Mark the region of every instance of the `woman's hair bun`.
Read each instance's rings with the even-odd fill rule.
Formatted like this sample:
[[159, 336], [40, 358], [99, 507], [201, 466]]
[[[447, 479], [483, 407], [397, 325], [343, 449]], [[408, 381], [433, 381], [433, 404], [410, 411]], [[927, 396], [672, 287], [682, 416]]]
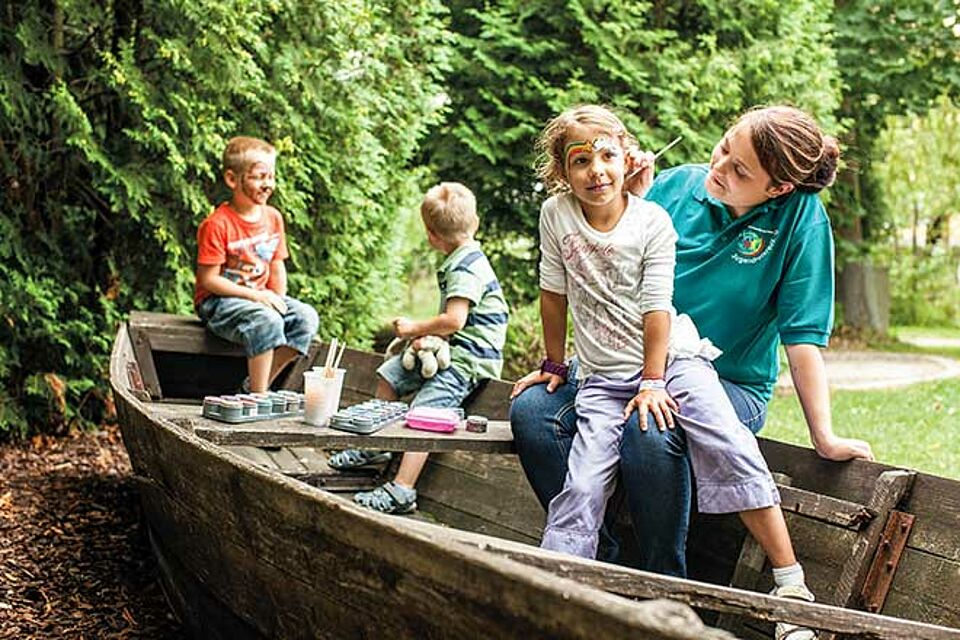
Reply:
[[832, 136], [823, 135], [823, 147], [821, 159], [819, 165], [811, 177], [809, 186], [812, 190], [819, 191], [832, 185], [836, 178], [840, 155], [840, 149], [837, 139]]
[[831, 185], [836, 177], [840, 154], [840, 149], [836, 138], [824, 134], [814, 119], [808, 114], [794, 107], [783, 105], [756, 108], [744, 114], [734, 126], [748, 126], [751, 133], [751, 139], [760, 164], [768, 174], [775, 185], [792, 184], [800, 191], [817, 192]]

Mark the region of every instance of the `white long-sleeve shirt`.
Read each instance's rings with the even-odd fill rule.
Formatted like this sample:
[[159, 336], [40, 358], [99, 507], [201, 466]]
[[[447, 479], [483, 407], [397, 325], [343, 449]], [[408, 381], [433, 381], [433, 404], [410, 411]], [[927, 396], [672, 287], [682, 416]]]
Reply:
[[574, 327], [574, 346], [580, 361], [581, 377], [596, 373], [614, 377], [627, 377], [636, 374], [643, 367], [643, 314], [653, 311], [665, 311], [671, 314], [670, 356], [702, 354], [712, 358], [720, 354], [707, 341], [701, 340], [693, 323], [687, 316], [677, 317], [672, 304], [676, 234], [667, 212], [655, 203], [629, 196], [625, 212], [612, 231], [599, 232], [588, 224], [576, 199], [571, 193], [549, 198], [542, 206], [540, 218], [540, 289], [567, 296]]

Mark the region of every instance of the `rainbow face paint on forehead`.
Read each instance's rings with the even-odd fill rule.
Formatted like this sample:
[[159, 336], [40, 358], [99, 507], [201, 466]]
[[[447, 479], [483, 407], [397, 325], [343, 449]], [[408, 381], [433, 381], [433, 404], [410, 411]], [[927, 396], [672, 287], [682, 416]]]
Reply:
[[565, 163], [565, 167], [569, 167], [571, 160], [577, 155], [584, 153], [594, 153], [607, 150], [615, 153], [619, 153], [619, 147], [614, 141], [605, 136], [599, 136], [590, 141], [573, 141], [567, 144], [564, 149]]

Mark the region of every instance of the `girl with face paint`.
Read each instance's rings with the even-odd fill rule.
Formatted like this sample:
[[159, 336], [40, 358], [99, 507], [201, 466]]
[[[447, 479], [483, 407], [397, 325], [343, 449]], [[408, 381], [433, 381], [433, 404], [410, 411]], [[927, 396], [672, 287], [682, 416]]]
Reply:
[[[831, 424], [828, 388], [819, 348], [825, 346], [832, 326], [833, 298], [833, 257], [830, 224], [817, 193], [833, 181], [840, 154], [835, 139], [824, 135], [809, 115], [790, 107], [779, 106], [751, 110], [735, 123], [717, 144], [710, 164], [680, 166], [653, 177], [652, 155], [628, 151], [627, 165], [638, 174], [627, 180], [627, 189], [665, 207], [678, 233], [674, 301], [677, 310], [691, 316], [702, 334], [724, 351], [713, 364], [741, 422], [755, 433], [762, 428], [778, 371], [778, 344], [783, 342], [814, 447], [820, 456], [834, 461], [873, 457], [869, 443], [836, 435]], [[634, 413], [622, 435], [619, 471], [624, 482], [625, 500], [637, 537], [639, 568], [676, 576], [686, 576], [686, 542], [691, 495], [688, 443], [678, 430], [636, 429]], [[576, 387], [570, 384], [538, 383], [528, 378], [524, 393], [515, 396], [511, 409], [511, 425], [520, 460], [537, 496], [545, 507], [561, 491], [567, 471], [567, 455], [577, 430]], [[601, 538], [600, 559], [617, 559], [617, 541], [607, 535]], [[575, 357], [570, 362], [571, 377], [579, 364]]]
[[[627, 152], [635, 143], [619, 119], [604, 107], [584, 106], [561, 113], [548, 124], [537, 143], [541, 153], [539, 175], [553, 195], [543, 204], [540, 221], [541, 259], [540, 268], [541, 310], [546, 356], [540, 370], [523, 377], [514, 388], [514, 398], [530, 387], [548, 395], [563, 387], [573, 399], [576, 421], [562, 483], [552, 496], [540, 495], [548, 512], [542, 547], [595, 558], [604, 511], [613, 489], [624, 440], [649, 430], [663, 434], [681, 428], [696, 480], [699, 511], [711, 513], [737, 512], [771, 559], [778, 583], [786, 579], [795, 585], [796, 597], [813, 598], [805, 588], [780, 508], [778, 492], [752, 432], [742, 423], [711, 362], [721, 351], [699, 333], [689, 315], [676, 313], [672, 304], [677, 235], [668, 213], [659, 205], [624, 191], [625, 177], [645, 160]], [[567, 309], [572, 317], [577, 366], [575, 373], [564, 363]], [[797, 638], [812, 637], [807, 630], [785, 629]], [[517, 442], [525, 470], [530, 466]], [[739, 188], [735, 193], [753, 197], [754, 193]]]

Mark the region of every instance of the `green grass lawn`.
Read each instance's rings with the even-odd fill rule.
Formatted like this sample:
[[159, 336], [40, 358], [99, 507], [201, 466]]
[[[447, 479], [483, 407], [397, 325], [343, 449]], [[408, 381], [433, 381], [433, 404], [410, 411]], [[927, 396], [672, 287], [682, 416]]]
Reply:
[[[833, 391], [832, 396], [832, 409], [834, 429], [839, 435], [859, 438], [869, 441], [878, 460], [884, 463], [912, 468], [933, 474], [960, 479], [960, 377], [936, 382], [924, 383], [893, 389], [870, 391]], [[769, 406], [767, 426], [761, 432], [765, 437], [810, 447], [809, 436], [798, 401], [794, 395], [773, 398]], [[960, 349], [950, 347], [922, 348], [903, 343], [883, 344], [877, 347], [887, 351], [928, 353], [960, 358]], [[891, 332], [896, 336], [915, 335], [949, 337], [960, 337], [960, 329], [937, 329], [898, 327]]]

